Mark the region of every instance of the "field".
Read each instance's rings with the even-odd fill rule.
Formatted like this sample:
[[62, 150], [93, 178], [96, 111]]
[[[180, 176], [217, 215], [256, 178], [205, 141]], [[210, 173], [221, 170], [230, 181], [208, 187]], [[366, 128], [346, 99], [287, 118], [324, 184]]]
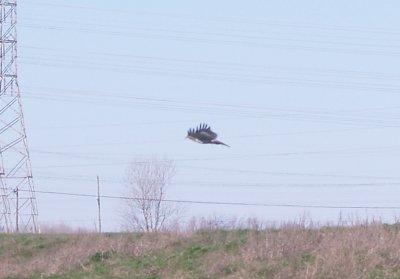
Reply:
[[278, 228], [262, 229], [237, 229], [206, 228], [193, 230], [189, 232], [168, 232], [143, 234], [137, 233], [106, 233], [102, 234], [86, 233], [42, 234], [38, 235], [22, 234], [0, 234], [0, 278], [77, 278], [140, 278], [145, 279], [168, 278], [314, 278], [322, 279], [353, 278], [377, 279], [382, 278], [400, 278], [400, 227], [396, 225], [387, 225], [379, 223], [370, 223], [347, 226], [330, 226], [314, 228], [300, 224], [285, 224]]

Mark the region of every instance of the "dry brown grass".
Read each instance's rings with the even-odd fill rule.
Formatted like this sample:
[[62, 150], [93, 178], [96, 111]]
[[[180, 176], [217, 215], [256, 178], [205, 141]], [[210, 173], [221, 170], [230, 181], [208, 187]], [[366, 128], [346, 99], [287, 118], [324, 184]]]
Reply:
[[73, 234], [11, 235], [3, 235], [1, 239], [1, 250], [0, 259], [2, 264], [0, 270], [0, 278], [11, 277], [25, 276], [29, 274], [40, 274], [44, 276], [48, 276], [58, 274], [63, 274], [76, 268], [86, 271], [90, 270], [90, 263], [89, 259], [95, 255], [100, 255], [100, 257], [109, 257], [109, 255], [118, 253], [123, 256], [134, 257], [138, 257], [148, 252], [162, 248], [171, 242], [167, 234], [154, 235], [150, 234], [141, 236], [130, 234], [103, 235], [91, 233], [79, 233]]
[[389, 278], [400, 278], [400, 227], [393, 225], [386, 225], [378, 223], [336, 227], [308, 228], [301, 224], [287, 224], [277, 229], [257, 230], [222, 230], [214, 227], [179, 233], [135, 234], [92, 234], [88, 233], [70, 234], [26, 235], [1, 235], [0, 262], [0, 278], [45, 278], [56, 274], [63, 278], [223, 278], [313, 278], [317, 279], [340, 278], [364, 278], [368, 279]]

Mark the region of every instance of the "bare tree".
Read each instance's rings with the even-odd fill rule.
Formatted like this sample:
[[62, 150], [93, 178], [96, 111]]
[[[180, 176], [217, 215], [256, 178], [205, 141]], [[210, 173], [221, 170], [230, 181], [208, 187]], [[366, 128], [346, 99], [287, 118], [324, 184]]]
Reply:
[[165, 228], [167, 220], [168, 220], [178, 213], [178, 209], [174, 204], [165, 201], [167, 189], [170, 182], [175, 173], [175, 166], [172, 161], [161, 160], [150, 160], [143, 162], [133, 162], [127, 169], [125, 179], [125, 183], [129, 196], [133, 199], [127, 199], [126, 210], [124, 210], [124, 222], [128, 230], [151, 232], [158, 231]]

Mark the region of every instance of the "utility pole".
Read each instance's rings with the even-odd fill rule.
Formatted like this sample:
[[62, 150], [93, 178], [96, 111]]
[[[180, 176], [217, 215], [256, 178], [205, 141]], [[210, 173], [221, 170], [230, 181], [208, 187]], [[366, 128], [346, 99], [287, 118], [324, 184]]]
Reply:
[[102, 231], [101, 224], [101, 212], [100, 195], [100, 185], [99, 176], [97, 176], [97, 194], [98, 210], [98, 219], [99, 229], [99, 233], [103, 232]]
[[16, 231], [18, 234], [19, 230], [19, 191], [18, 186], [15, 190], [16, 196], [16, 215], [15, 213], [16, 217]]
[[[39, 231], [36, 220], [38, 214], [32, 175], [31, 164], [28, 147], [22, 106], [17, 77], [17, 14], [16, 10], [17, 4], [17, 0], [0, 0], [0, 160], [1, 164], [0, 171], [0, 194], [2, 198], [0, 200], [0, 230], [7, 232], [11, 232], [16, 231], [37, 233]], [[12, 192], [16, 190], [19, 198], [15, 199]]]
[[[0, 193], [1, 197], [0, 204], [0, 232], [4, 232], [9, 233], [11, 232], [11, 222], [10, 218], [11, 214], [10, 210], [9, 195], [12, 195], [11, 194], [6, 187], [3, 180], [1, 178], [0, 180]], [[2, 157], [0, 156], [1, 163], [0, 168], [0, 176], [5, 174], [3, 168], [4, 162], [3, 164]], [[0, 149], [1, 151], [1, 147], [0, 145]]]

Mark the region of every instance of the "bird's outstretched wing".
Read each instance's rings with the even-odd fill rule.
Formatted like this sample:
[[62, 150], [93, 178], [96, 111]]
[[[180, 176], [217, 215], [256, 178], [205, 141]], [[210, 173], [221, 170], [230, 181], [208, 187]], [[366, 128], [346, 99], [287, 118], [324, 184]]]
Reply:
[[211, 128], [206, 124], [202, 123], [195, 129], [189, 129], [188, 132], [188, 136], [190, 136], [199, 140], [203, 142], [209, 142], [217, 138], [217, 134], [211, 130]]

